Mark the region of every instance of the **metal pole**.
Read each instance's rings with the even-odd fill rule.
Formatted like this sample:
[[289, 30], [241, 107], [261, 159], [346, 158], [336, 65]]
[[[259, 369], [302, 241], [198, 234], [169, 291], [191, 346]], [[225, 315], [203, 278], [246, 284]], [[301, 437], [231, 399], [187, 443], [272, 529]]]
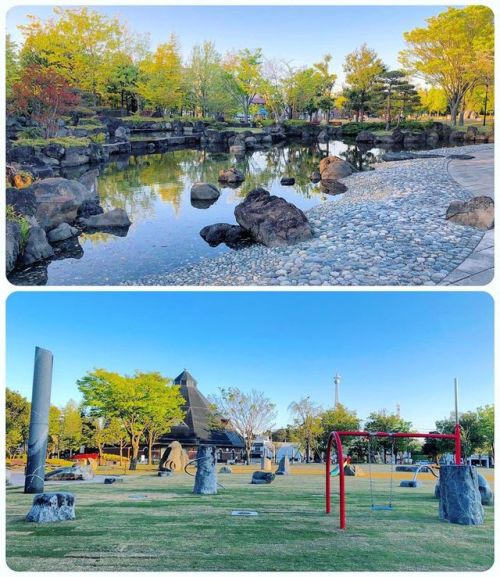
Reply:
[[454, 380], [454, 386], [455, 406], [455, 417], [456, 425], [459, 424], [458, 402], [458, 382], [456, 377]]
[[44, 473], [48, 436], [48, 427], [52, 379], [53, 357], [51, 351], [36, 347], [35, 355], [33, 385], [29, 433], [27, 462], [24, 493], [44, 493]]
[[335, 436], [337, 443], [337, 449], [339, 465], [339, 505], [340, 527], [341, 530], [345, 530], [346, 526], [346, 520], [345, 497], [345, 481], [344, 460], [342, 444], [341, 437], [335, 432]]
[[455, 427], [455, 464], [457, 465], [461, 465], [461, 428], [459, 423], [457, 423]]

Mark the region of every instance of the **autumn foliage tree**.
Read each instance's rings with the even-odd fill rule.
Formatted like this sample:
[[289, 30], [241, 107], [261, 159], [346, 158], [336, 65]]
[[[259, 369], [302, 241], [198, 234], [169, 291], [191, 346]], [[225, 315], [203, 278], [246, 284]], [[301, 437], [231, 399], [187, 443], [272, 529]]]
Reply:
[[79, 97], [69, 84], [65, 77], [52, 69], [43, 67], [39, 65], [31, 65], [23, 71], [21, 78], [13, 86], [10, 107], [15, 112], [25, 115], [38, 122], [45, 132], [46, 137], [54, 136], [57, 128], [57, 120], [79, 102]]

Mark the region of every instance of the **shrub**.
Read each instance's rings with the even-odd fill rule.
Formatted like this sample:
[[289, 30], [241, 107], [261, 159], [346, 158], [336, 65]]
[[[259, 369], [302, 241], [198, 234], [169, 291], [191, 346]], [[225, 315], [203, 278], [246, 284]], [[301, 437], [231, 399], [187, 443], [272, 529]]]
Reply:
[[90, 136], [91, 141], [97, 144], [102, 144], [106, 142], [106, 135], [103, 133], [98, 133]]
[[21, 139], [32, 139], [43, 138], [44, 134], [44, 132], [41, 128], [35, 127], [29, 127], [22, 130], [18, 133], [18, 138]]
[[91, 143], [89, 138], [67, 136], [65, 137], [57, 137], [45, 139], [44, 138], [24, 139], [19, 139], [15, 142], [14, 146], [18, 145], [23, 146], [43, 147], [47, 145], [52, 143], [61, 145], [67, 148], [85, 146], [87, 146]]
[[302, 127], [311, 124], [309, 121], [296, 119], [289, 119], [284, 122], [285, 126], [296, 127]]
[[103, 124], [101, 120], [97, 117], [93, 117], [89, 118], [85, 117], [83, 122], [78, 121], [77, 128], [87, 127], [103, 126]]
[[6, 204], [6, 216], [7, 220], [15, 221], [20, 226], [21, 242], [22, 247], [24, 247], [27, 241], [29, 231], [30, 227], [30, 223], [27, 217], [16, 212], [12, 205]]

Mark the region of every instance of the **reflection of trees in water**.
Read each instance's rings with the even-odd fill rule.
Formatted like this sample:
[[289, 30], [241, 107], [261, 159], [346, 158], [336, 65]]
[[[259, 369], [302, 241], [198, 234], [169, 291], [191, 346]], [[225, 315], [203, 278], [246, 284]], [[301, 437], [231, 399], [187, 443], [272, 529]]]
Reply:
[[176, 213], [180, 211], [182, 195], [191, 183], [198, 182], [218, 183], [218, 176], [221, 169], [234, 165], [244, 173], [246, 179], [234, 193], [239, 197], [244, 198], [250, 190], [258, 186], [269, 188], [283, 176], [295, 178], [294, 191], [308, 198], [321, 193], [318, 185], [311, 183], [310, 173], [318, 170], [321, 158], [327, 155], [335, 154], [344, 158], [360, 169], [371, 163], [376, 161], [376, 156], [365, 147], [351, 143], [333, 141], [309, 146], [298, 143], [273, 147], [238, 156], [201, 150], [176, 150], [158, 154], [130, 157], [125, 163], [121, 161], [108, 165], [101, 173], [98, 186], [103, 206], [107, 209], [120, 207], [126, 209], [132, 220], [154, 216], [154, 204], [158, 198], [171, 205]]
[[113, 240], [114, 236], [111, 234], [103, 232], [94, 232], [92, 233], [82, 233], [79, 238], [80, 238], [82, 242], [89, 241], [94, 245], [103, 244], [107, 243]]

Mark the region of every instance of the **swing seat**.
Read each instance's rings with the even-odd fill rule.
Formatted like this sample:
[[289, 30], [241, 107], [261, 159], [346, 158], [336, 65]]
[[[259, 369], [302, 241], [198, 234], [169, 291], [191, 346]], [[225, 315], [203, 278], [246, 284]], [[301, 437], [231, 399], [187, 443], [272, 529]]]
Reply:
[[372, 511], [378, 511], [387, 510], [391, 511], [393, 510], [393, 506], [391, 505], [376, 505], [374, 504], [370, 507]]

